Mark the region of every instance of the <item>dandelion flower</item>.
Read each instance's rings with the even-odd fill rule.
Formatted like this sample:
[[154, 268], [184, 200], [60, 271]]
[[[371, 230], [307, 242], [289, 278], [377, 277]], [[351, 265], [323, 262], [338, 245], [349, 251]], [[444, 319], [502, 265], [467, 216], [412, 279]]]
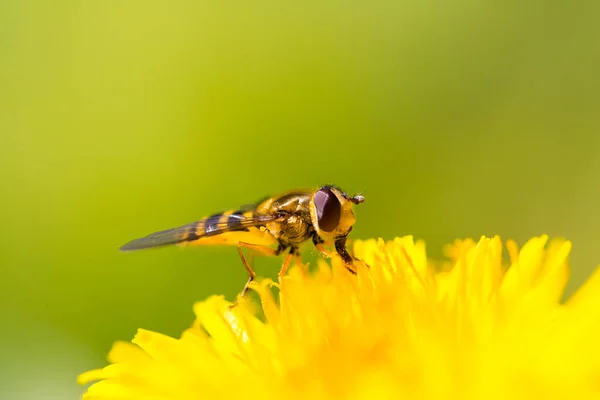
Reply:
[[320, 260], [314, 274], [303, 273], [303, 268], [293, 268], [276, 291], [268, 279], [252, 286], [260, 294], [260, 308], [247, 301], [230, 310], [223, 297], [213, 296], [195, 305], [196, 322], [177, 339], [140, 329], [131, 343], [117, 342], [109, 354], [110, 366], [80, 375], [80, 383], [94, 382], [83, 396], [85, 400], [132, 399], [159, 400], [224, 399], [370, 399], [502, 399], [559, 398], [600, 399], [600, 269], [567, 302], [560, 302], [569, 276], [567, 258], [572, 245], [567, 241], [549, 241], [546, 236], [530, 239], [520, 250], [514, 242], [506, 242], [509, 260], [502, 261], [503, 248], [499, 237], [457, 241], [445, 249], [448, 261], [435, 262], [427, 258], [424, 243], [410, 237], [398, 238], [392, 241], [372, 240], [354, 242], [354, 254], [370, 267], [361, 267], [357, 275], [349, 274], [338, 259], [330, 264]]

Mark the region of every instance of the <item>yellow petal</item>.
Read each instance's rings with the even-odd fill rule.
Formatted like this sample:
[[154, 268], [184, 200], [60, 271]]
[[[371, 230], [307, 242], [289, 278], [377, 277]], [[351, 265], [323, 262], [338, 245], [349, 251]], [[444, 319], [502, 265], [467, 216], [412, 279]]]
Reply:
[[510, 267], [502, 258], [502, 243], [498, 237], [460, 240], [445, 248], [448, 261], [428, 260], [424, 243], [409, 236], [388, 241], [377, 238], [353, 243], [358, 275], [350, 274], [338, 257], [329, 263], [319, 258], [315, 272], [309, 275], [303, 265], [294, 265], [279, 286], [268, 279], [250, 286], [259, 294], [261, 309], [257, 310], [252, 302], [243, 301], [232, 310], [222, 296], [213, 296], [195, 305], [196, 322], [177, 339], [140, 329], [132, 344], [116, 343], [110, 354], [112, 365], [80, 375], [79, 382], [99, 381], [88, 389], [85, 399], [122, 399], [181, 400], [205, 398], [302, 399], [416, 398], [421, 399], [458, 398], [465, 399], [600, 398], [600, 311], [600, 268], [566, 304], [559, 303], [569, 274], [568, 259], [572, 243], [562, 240], [550, 240], [545, 236], [531, 239], [520, 250], [514, 242], [507, 241]]

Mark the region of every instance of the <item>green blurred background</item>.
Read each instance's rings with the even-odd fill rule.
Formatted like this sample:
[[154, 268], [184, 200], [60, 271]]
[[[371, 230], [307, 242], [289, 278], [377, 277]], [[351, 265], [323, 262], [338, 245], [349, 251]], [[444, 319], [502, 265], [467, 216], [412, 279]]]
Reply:
[[[581, 283], [600, 260], [598, 237], [600, 190], [600, 45], [599, 2], [434, 1], [320, 1], [291, 4], [274, 1], [233, 2], [157, 1], [17, 1], [0, 3], [0, 279], [0, 399], [76, 399], [83, 390], [74, 383], [78, 372], [104, 365], [106, 353], [114, 339], [130, 339], [139, 326], [176, 336], [192, 322], [192, 303], [218, 292], [232, 299], [247, 279], [235, 249], [167, 249], [125, 254], [116, 250], [124, 242], [153, 231], [174, 226], [287, 189], [333, 182], [352, 193], [361, 191], [368, 201], [358, 208], [354, 238], [413, 234], [426, 240], [431, 253], [439, 257], [441, 245], [457, 237], [501, 234], [522, 241], [541, 232], [574, 240], [572, 289]], [[279, 261], [260, 259], [255, 264], [260, 275], [275, 277]]]

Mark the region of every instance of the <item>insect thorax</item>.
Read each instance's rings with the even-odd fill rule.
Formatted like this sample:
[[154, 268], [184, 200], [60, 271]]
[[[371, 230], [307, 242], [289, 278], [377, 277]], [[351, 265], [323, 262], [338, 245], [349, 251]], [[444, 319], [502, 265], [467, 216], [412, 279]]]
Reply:
[[279, 223], [278, 232], [274, 236], [281, 242], [292, 246], [296, 246], [302, 243], [311, 237], [313, 229], [309, 216], [301, 214], [291, 214], [284, 220]]

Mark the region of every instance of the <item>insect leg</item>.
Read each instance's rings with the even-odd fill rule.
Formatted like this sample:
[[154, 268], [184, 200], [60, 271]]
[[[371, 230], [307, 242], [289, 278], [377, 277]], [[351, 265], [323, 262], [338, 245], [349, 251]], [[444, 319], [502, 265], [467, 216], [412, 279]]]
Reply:
[[298, 248], [295, 248], [294, 256], [296, 257], [296, 264], [301, 265], [302, 265], [302, 258], [301, 256]]
[[334, 253], [329, 251], [324, 248], [322, 239], [315, 233], [312, 238], [314, 246], [322, 255], [326, 257], [331, 258], [333, 257]]
[[285, 275], [293, 257], [295, 256], [299, 257], [298, 248], [296, 247], [291, 247], [289, 252], [284, 261], [280, 270], [278, 274], [279, 282], [281, 284], [282, 284], [282, 280]]
[[238, 251], [243, 264], [249, 274], [249, 278], [241, 294], [242, 298], [246, 296], [249, 289], [249, 284], [255, 279], [256, 275], [252, 268], [246, 259], [243, 253], [242, 249], [243, 247], [258, 251], [268, 256], [276, 256], [281, 252], [280, 248], [275, 249], [260, 245], [244, 242], [238, 242]]
[[335, 242], [335, 248], [338, 254], [340, 255], [345, 266], [351, 273], [356, 274], [357, 272], [356, 268], [353, 263], [353, 258], [348, 252], [346, 245], [346, 237], [344, 236], [339, 238]]

